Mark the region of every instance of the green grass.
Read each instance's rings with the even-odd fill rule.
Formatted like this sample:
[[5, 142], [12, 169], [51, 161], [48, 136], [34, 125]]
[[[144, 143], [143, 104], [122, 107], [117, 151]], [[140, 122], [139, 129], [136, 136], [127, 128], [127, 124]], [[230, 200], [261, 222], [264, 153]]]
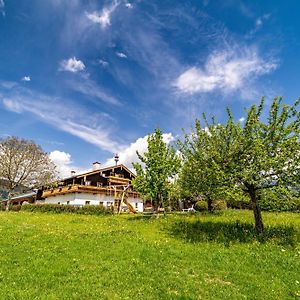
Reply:
[[267, 228], [265, 235], [257, 237], [252, 227], [253, 217], [251, 212], [227, 210], [223, 215], [169, 215], [158, 219], [150, 217], [124, 215], [120, 216], [83, 216], [68, 214], [61, 215], [37, 213], [19, 212], [0, 212], [0, 299], [265, 299], [295, 299], [300, 297], [300, 249], [299, 244], [300, 218], [299, 214], [287, 213], [264, 213], [263, 217]]

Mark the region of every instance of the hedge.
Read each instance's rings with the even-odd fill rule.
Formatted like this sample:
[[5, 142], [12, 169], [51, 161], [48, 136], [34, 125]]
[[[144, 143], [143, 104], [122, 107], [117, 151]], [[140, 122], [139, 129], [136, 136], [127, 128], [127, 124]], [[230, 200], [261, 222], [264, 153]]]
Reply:
[[99, 206], [94, 205], [78, 206], [67, 205], [55, 204], [23, 204], [21, 210], [23, 211], [36, 212], [55, 213], [59, 214], [60, 213], [72, 213], [90, 215], [101, 215], [110, 214], [114, 213], [112, 208], [107, 208], [103, 206], [99, 205]]

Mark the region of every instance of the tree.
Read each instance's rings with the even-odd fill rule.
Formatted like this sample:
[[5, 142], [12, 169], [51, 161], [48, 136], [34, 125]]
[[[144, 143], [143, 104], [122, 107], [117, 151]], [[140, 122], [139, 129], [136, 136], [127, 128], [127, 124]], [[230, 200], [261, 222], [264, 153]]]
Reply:
[[[202, 196], [207, 202], [209, 212], [213, 209], [212, 204], [213, 200], [220, 196], [222, 194], [220, 188], [224, 180], [224, 174], [219, 162], [222, 160], [222, 154], [220, 151], [220, 141], [215, 133], [218, 129], [218, 126], [211, 126], [202, 128], [199, 120], [196, 120], [195, 124], [195, 128], [192, 133], [185, 135], [185, 139], [183, 143], [179, 141], [179, 146], [184, 162], [179, 175], [179, 183], [181, 190], [190, 195], [195, 199]], [[207, 124], [205, 116], [204, 117]]]
[[0, 141], [0, 177], [6, 181], [8, 189], [8, 194], [7, 209], [9, 209], [11, 198], [16, 187], [25, 186], [29, 188], [39, 187], [56, 179], [56, 173], [55, 166], [51, 161], [46, 153], [38, 145], [31, 141], [14, 137], [9, 137]]
[[[300, 112], [296, 110], [300, 103], [300, 99], [292, 105], [282, 105], [282, 98], [275, 98], [272, 103], [267, 120], [263, 121], [262, 115], [264, 107], [264, 100], [263, 98], [258, 106], [253, 105], [246, 111], [247, 115], [244, 127], [238, 122], [236, 123], [229, 109], [227, 110], [228, 114], [228, 119], [225, 125], [216, 124], [214, 120], [210, 123], [206, 122], [207, 130], [206, 138], [202, 141], [204, 145], [202, 151], [202, 155], [206, 156], [212, 164], [212, 169], [219, 171], [218, 176], [213, 175], [213, 178], [220, 178], [217, 182], [217, 188], [226, 189], [233, 189], [242, 191], [248, 195], [251, 201], [255, 222], [255, 227], [259, 233], [264, 231], [264, 226], [259, 205], [262, 190], [268, 189], [281, 186], [284, 187], [295, 186], [300, 181]], [[204, 173], [209, 168], [202, 168]], [[203, 173], [203, 178], [208, 174]]]
[[166, 144], [163, 140], [163, 135], [160, 129], [156, 128], [154, 133], [148, 136], [148, 151], [141, 155], [138, 151], [137, 153], [139, 160], [140, 158], [141, 163], [133, 163], [137, 175], [133, 182], [134, 188], [144, 196], [151, 199], [155, 210], [158, 212], [161, 205], [168, 199], [169, 187], [170, 187], [169, 182], [177, 173], [180, 165], [180, 160], [173, 147]]

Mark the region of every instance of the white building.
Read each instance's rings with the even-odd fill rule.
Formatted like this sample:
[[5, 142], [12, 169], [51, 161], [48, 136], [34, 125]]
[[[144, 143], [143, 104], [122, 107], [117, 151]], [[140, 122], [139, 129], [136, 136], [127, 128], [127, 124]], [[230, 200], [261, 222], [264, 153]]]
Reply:
[[[64, 179], [59, 182], [56, 187], [49, 187], [43, 190], [42, 198], [44, 198], [44, 203], [71, 205], [83, 206], [84, 205], [102, 205], [106, 207], [110, 207], [113, 206], [117, 210], [124, 189], [127, 188], [126, 193], [124, 193], [125, 199], [129, 202], [128, 207], [131, 212], [143, 212], [143, 201], [138, 193], [132, 190], [131, 181], [135, 176], [127, 167], [121, 164], [112, 167], [100, 168], [100, 164], [97, 162], [93, 164], [93, 171], [77, 175], [72, 171], [72, 176]], [[124, 204], [124, 210], [126, 207]]]

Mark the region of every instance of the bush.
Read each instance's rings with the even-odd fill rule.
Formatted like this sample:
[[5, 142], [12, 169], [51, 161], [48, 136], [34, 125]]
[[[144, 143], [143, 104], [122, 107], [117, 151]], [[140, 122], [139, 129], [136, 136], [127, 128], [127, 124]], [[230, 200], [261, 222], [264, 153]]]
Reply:
[[18, 204], [19, 205], [12, 205], [9, 207], [9, 211], [20, 211], [22, 206]]
[[[20, 211], [21, 207], [21, 205], [12, 205], [12, 203], [9, 207], [9, 211]], [[0, 211], [6, 211], [6, 204], [5, 206], [2, 202], [0, 205]]]
[[226, 201], [222, 200], [215, 200], [214, 202], [213, 200], [212, 206], [214, 211], [217, 210], [226, 210], [227, 208], [227, 206]]
[[207, 211], [208, 209], [208, 205], [206, 201], [200, 200], [201, 201], [197, 201], [195, 205], [195, 210], [198, 211]]
[[106, 208], [102, 206], [98, 206], [92, 205], [79, 207], [79, 206], [66, 205], [56, 204], [26, 204], [22, 206], [22, 211], [38, 212], [63, 213], [74, 213], [79, 214], [100, 215], [109, 214], [113, 213], [112, 209], [110, 208]]

